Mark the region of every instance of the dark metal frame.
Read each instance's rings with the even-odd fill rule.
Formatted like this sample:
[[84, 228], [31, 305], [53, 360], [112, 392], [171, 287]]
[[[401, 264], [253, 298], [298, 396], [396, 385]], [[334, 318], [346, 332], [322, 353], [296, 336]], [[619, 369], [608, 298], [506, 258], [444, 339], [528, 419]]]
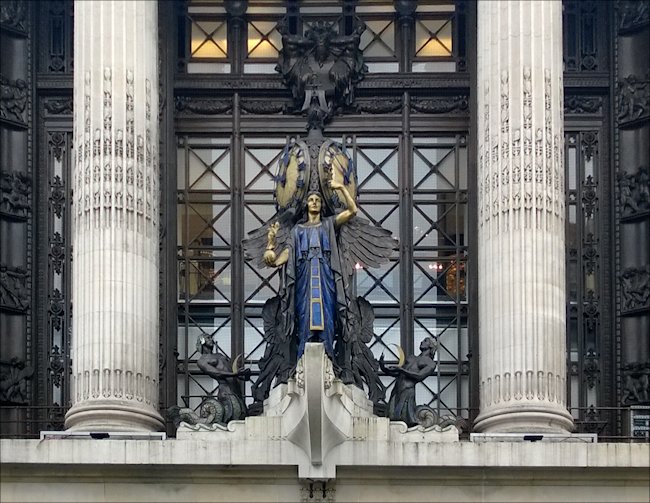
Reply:
[[[469, 96], [470, 77], [467, 73], [439, 74], [416, 74], [404, 73], [369, 75], [358, 88], [359, 108], [335, 119], [325, 133], [335, 138], [345, 134], [384, 134], [399, 138], [399, 204], [401, 208], [412, 208], [412, 200], [410, 167], [413, 137], [430, 134], [445, 133], [468, 135], [470, 129], [469, 106], [455, 107], [458, 96]], [[265, 123], [265, 133], [272, 137], [304, 133], [304, 118], [288, 115], [277, 115], [278, 111], [290, 104], [290, 96], [276, 75], [243, 76], [233, 73], [229, 75], [192, 75], [176, 74], [174, 95], [185, 104], [193, 101], [195, 113], [187, 113], [187, 107], [177, 111], [175, 126], [177, 134], [231, 136], [232, 188], [231, 207], [236, 208], [243, 205], [243, 183], [241, 170], [237, 170], [243, 150], [242, 135], [259, 134], [259, 123]], [[402, 236], [399, 257], [402, 269], [400, 294], [401, 344], [407, 354], [417, 351], [413, 346], [414, 313], [411, 282], [413, 247], [410, 211], [401, 211], [400, 229], [411, 229], [409, 233]], [[231, 354], [243, 353], [242, 338], [244, 318], [242, 286], [236, 280], [233, 285], [231, 310], [232, 322]], [[233, 256], [232, 277], [241, 277], [244, 265], [239, 243], [243, 236], [243, 214], [233, 210], [232, 231]], [[475, 312], [467, 312], [471, 348], [475, 347]], [[166, 211], [167, 236], [176, 236], [174, 214]], [[469, 420], [473, 419], [478, 407], [478, 394], [471, 389]], [[250, 108], [256, 97], [268, 100], [271, 116], [259, 107]], [[472, 362], [466, 362], [458, 372], [469, 376]], [[179, 361], [181, 372], [190, 372], [193, 364]], [[240, 67], [233, 51], [231, 63]], [[417, 110], [411, 102], [412, 97], [419, 101]], [[402, 61], [407, 60], [411, 51], [407, 48]], [[168, 181], [166, 186], [175, 188], [176, 184]], [[469, 219], [476, 209], [469, 209]], [[475, 281], [467, 280], [472, 289]], [[474, 178], [470, 167], [469, 180]], [[433, 88], [436, 96], [430, 95]], [[168, 192], [166, 200], [171, 201]]]

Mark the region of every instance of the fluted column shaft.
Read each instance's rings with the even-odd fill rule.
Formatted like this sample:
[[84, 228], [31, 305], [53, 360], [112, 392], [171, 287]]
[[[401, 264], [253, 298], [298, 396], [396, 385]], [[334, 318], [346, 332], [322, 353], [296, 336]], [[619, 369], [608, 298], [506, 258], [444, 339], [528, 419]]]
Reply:
[[572, 421], [565, 405], [566, 367], [565, 330], [565, 222], [563, 144], [562, 5], [560, 0], [540, 0], [494, 1], [480, 0], [478, 4], [478, 99], [479, 191], [479, 272], [480, 410], [476, 423], [476, 430], [488, 432], [560, 432], [572, 429]]
[[164, 424], [157, 410], [159, 365], [158, 304], [159, 267], [158, 124], [158, 72], [157, 1], [84, 1], [76, 0], [75, 5], [74, 47], [75, 61], [74, 84], [74, 138], [75, 144], [73, 222], [72, 238], [73, 242], [72, 407], [66, 417], [66, 427], [76, 430], [132, 431], [161, 429]]

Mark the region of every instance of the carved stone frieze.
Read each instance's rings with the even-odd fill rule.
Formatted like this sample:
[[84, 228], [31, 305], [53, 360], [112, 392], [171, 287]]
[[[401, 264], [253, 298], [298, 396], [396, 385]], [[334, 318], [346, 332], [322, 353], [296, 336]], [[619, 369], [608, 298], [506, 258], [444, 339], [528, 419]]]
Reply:
[[174, 98], [176, 111], [182, 115], [214, 115], [228, 113], [232, 107], [232, 101], [228, 99], [200, 98], [185, 96], [178, 96]]
[[454, 113], [467, 113], [469, 109], [469, 95], [457, 95], [455, 96], [428, 98], [413, 97], [411, 100], [411, 107], [413, 111], [431, 114]]
[[27, 12], [27, 0], [3, 0], [0, 4], [0, 27], [25, 34], [26, 34]]
[[288, 108], [288, 102], [265, 100], [266, 101], [249, 99], [244, 99], [240, 101], [240, 107], [243, 112], [251, 114], [258, 114], [263, 115], [284, 113]]
[[0, 361], [0, 404], [8, 404], [23, 405], [28, 403], [29, 399], [27, 392], [27, 381], [31, 379], [34, 373], [34, 369], [24, 361], [15, 357], [8, 361]]
[[622, 220], [629, 220], [646, 216], [650, 210], [650, 171], [648, 166], [642, 166], [633, 174], [629, 174], [625, 171], [617, 173], [618, 201]]
[[21, 267], [11, 267], [0, 263], [0, 310], [10, 312], [25, 312], [30, 306], [30, 293], [27, 286], [28, 274], [27, 270]]
[[22, 79], [11, 80], [1, 75], [0, 76], [0, 119], [8, 122], [14, 125], [27, 128], [27, 121], [26, 117], [27, 103], [29, 91], [26, 81]]
[[71, 115], [73, 111], [73, 98], [46, 98], [43, 102], [44, 111], [51, 115]]
[[[100, 210], [123, 210], [144, 217], [149, 224], [154, 227], [158, 225], [158, 213], [153, 214], [154, 200], [158, 200], [158, 180], [145, 173], [150, 166], [157, 162], [158, 145], [153, 149], [151, 130], [152, 117], [151, 108], [151, 82], [145, 79], [144, 115], [146, 126], [143, 131], [136, 134], [135, 123], [134, 72], [128, 68], [125, 73], [125, 96], [123, 101], [125, 109], [125, 129], [117, 128], [113, 134], [112, 121], [114, 97], [110, 91], [103, 91], [101, 121], [91, 134], [90, 119], [90, 74], [85, 75], [84, 101], [83, 144], [77, 144], [77, 162], [83, 166], [75, 177], [76, 209], [78, 216], [89, 215], [92, 211], [96, 216]], [[104, 89], [111, 89], [112, 70], [106, 66], [103, 73]], [[132, 219], [126, 219], [126, 226], [134, 225]], [[104, 219], [103, 225], [109, 225], [109, 219]], [[103, 180], [103, 192], [100, 188]]]
[[31, 186], [31, 176], [26, 173], [18, 171], [0, 173], [0, 216], [8, 219], [24, 221], [28, 218], [30, 212]]
[[[554, 132], [551, 111], [551, 89], [550, 72], [544, 71], [544, 98], [543, 127], [533, 127], [533, 110], [532, 75], [530, 67], [524, 67], [522, 75], [521, 126], [511, 131], [509, 75], [505, 70], [501, 73], [499, 96], [499, 129], [501, 141], [494, 131], [490, 130], [490, 106], [486, 98], [482, 118], [484, 139], [479, 145], [479, 204], [479, 221], [483, 224], [491, 220], [496, 224], [490, 230], [506, 231], [509, 227], [512, 214], [523, 210], [526, 215], [525, 225], [540, 227], [542, 223], [541, 215], [545, 213], [560, 221], [564, 204], [560, 184], [561, 179], [559, 154], [560, 138]], [[484, 86], [484, 93], [490, 94], [487, 82]]]
[[385, 98], [381, 99], [377, 98], [369, 99], [358, 99], [355, 103], [355, 112], [360, 113], [375, 114], [392, 113], [398, 111], [402, 105], [402, 101], [400, 97], [393, 97], [391, 98]]
[[629, 127], [646, 120], [650, 119], [650, 73], [643, 78], [632, 74], [624, 78], [617, 83], [616, 88], [617, 117], [620, 127]]
[[650, 308], [650, 265], [636, 267], [629, 267], [623, 270], [619, 275], [619, 280], [621, 287], [622, 309], [622, 313], [634, 312]]
[[589, 114], [602, 113], [603, 102], [603, 98], [599, 96], [570, 95], [565, 97], [564, 106], [564, 114]]
[[650, 20], [650, 5], [647, 1], [631, 0], [624, 0], [620, 3], [619, 34], [626, 34], [641, 29], [649, 24]]

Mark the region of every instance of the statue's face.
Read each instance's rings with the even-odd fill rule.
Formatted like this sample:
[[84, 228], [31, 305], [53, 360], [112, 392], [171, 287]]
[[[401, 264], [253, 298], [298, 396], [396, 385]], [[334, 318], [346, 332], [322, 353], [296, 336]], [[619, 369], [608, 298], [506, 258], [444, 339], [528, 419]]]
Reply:
[[426, 338], [421, 342], [420, 346], [420, 350], [422, 351], [426, 351], [434, 348], [436, 346], [435, 345], [431, 339], [427, 338]]
[[321, 197], [316, 194], [313, 194], [308, 197], [307, 202], [308, 212], [311, 214], [320, 214], [322, 205]]

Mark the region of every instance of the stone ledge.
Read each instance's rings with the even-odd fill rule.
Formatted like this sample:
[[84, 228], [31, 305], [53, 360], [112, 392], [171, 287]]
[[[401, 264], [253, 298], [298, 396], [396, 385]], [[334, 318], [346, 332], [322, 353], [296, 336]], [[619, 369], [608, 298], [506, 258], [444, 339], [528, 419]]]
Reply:
[[[374, 467], [469, 467], [492, 468], [650, 468], [650, 444], [601, 443], [597, 444], [570, 443], [516, 442], [474, 443], [470, 442], [421, 444], [415, 443], [375, 442], [370, 447], [367, 443], [353, 441], [332, 452], [332, 459], [337, 466]], [[88, 439], [66, 439], [38, 440], [0, 439], [0, 462], [4, 465], [128, 465], [168, 466], [194, 465], [211, 466], [295, 466], [290, 446], [284, 441], [252, 441], [236, 445], [226, 442], [207, 442], [203, 439], [134, 440]]]

